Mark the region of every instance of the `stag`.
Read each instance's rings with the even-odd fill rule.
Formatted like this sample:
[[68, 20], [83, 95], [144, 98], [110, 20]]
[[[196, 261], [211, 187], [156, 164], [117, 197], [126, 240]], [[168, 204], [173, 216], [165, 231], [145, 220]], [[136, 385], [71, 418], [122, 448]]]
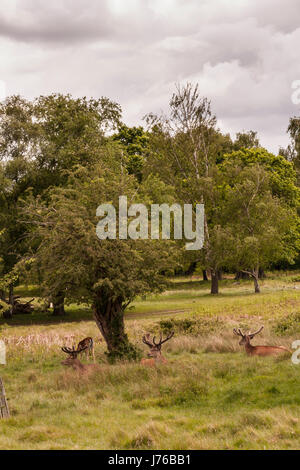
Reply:
[[244, 345], [246, 353], [250, 356], [265, 356], [276, 355], [285, 352], [290, 352], [288, 349], [282, 346], [255, 346], [251, 345], [250, 341], [258, 334], [263, 330], [264, 326], [261, 326], [257, 331], [253, 333], [249, 332], [247, 335], [243, 333], [240, 328], [233, 330], [234, 334], [241, 337], [241, 340], [239, 341], [239, 345]]
[[164, 340], [161, 334], [159, 342], [156, 342], [156, 339], [154, 335], [153, 339], [151, 343], [150, 335], [149, 333], [143, 336], [142, 339], [143, 343], [147, 345], [150, 349], [150, 351], [148, 354], [148, 359], [143, 359], [141, 360], [141, 364], [151, 366], [153, 366], [160, 362], [163, 363], [167, 363], [167, 361], [165, 357], [161, 354], [161, 350], [162, 344], [163, 344], [168, 341], [174, 336], [174, 332], [171, 332]]
[[87, 345], [83, 347], [77, 347], [77, 349], [76, 350], [74, 346], [71, 348], [67, 347], [63, 347], [61, 348], [64, 353], [68, 354], [68, 356], [65, 360], [60, 363], [63, 365], [68, 366], [73, 368], [73, 369], [82, 373], [85, 372], [89, 372], [98, 368], [98, 365], [94, 364], [87, 364], [89, 365], [84, 364], [79, 360], [77, 356], [88, 348], [88, 345]]

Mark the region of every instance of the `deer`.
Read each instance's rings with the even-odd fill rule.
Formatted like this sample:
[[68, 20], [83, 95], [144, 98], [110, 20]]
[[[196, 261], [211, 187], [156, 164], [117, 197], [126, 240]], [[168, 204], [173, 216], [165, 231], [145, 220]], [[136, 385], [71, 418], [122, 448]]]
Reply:
[[84, 350], [87, 358], [88, 355], [93, 357], [93, 361], [95, 364], [94, 346], [94, 342], [92, 337], [86, 337], [78, 343], [77, 349], [85, 348], [84, 349], [82, 349], [82, 353]]
[[244, 345], [247, 355], [252, 356], [268, 356], [275, 355], [286, 352], [292, 353], [288, 349], [282, 346], [255, 346], [251, 345], [250, 341], [258, 334], [263, 330], [264, 326], [261, 326], [257, 331], [253, 333], [249, 332], [248, 334], [244, 334], [240, 329], [233, 329], [234, 334], [241, 337], [241, 340], [239, 341], [239, 345]]
[[148, 357], [146, 360], [145, 358], [141, 359], [141, 364], [143, 365], [150, 366], [154, 366], [158, 363], [167, 363], [167, 359], [161, 354], [161, 350], [162, 344], [163, 344], [168, 341], [174, 336], [174, 332], [171, 332], [164, 340], [161, 334], [160, 339], [158, 343], [156, 343], [154, 335], [153, 339], [151, 343], [150, 335], [149, 333], [143, 336], [142, 339], [143, 343], [147, 345], [150, 349], [150, 352], [148, 353]]
[[76, 350], [74, 346], [71, 348], [67, 347], [63, 347], [61, 348], [64, 353], [68, 354], [67, 358], [60, 363], [63, 365], [68, 366], [73, 368], [73, 369], [82, 373], [90, 372], [97, 369], [100, 366], [96, 364], [84, 364], [77, 358], [78, 354], [79, 354], [88, 349], [88, 345], [81, 347], [77, 347], [77, 349]]

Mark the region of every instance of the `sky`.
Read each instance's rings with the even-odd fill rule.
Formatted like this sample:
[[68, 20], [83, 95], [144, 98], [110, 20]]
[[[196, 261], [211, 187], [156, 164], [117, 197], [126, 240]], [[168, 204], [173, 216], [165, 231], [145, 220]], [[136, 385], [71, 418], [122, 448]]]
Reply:
[[286, 131], [290, 116], [299, 115], [300, 106], [292, 102], [292, 83], [300, 79], [300, 7], [299, 0], [192, 0], [51, 0], [0, 0], [0, 96], [18, 94], [30, 99], [40, 95], [57, 92], [90, 97], [106, 96], [122, 105], [124, 122], [128, 125], [141, 125], [145, 113], [166, 111], [176, 83], [199, 83], [200, 94], [210, 99], [221, 130], [235, 136], [236, 132], [252, 129], [258, 132], [262, 145], [276, 153], [281, 145], [285, 147], [289, 141]]

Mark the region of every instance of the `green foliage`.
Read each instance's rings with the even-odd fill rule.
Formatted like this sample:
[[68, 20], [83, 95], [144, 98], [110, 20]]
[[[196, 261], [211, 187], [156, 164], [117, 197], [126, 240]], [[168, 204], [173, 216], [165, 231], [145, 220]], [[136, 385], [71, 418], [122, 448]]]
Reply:
[[[0, 104], [0, 256], [0, 275], [4, 276], [1, 282], [7, 286], [15, 283], [14, 268], [17, 263], [34, 252], [39, 242], [36, 237], [34, 244], [28, 245], [29, 234], [33, 229], [20, 212], [20, 204], [31, 195], [48, 200], [46, 191], [49, 187], [67, 184], [67, 172], [79, 164], [88, 166], [101, 157], [101, 151], [106, 143], [105, 132], [115, 129], [120, 123], [121, 113], [120, 106], [105, 98], [87, 100], [86, 98], [73, 99], [70, 95], [53, 94], [49, 96], [42, 96], [32, 102], [17, 96], [11, 96]], [[41, 269], [37, 276], [42, 277]], [[12, 277], [11, 284], [6, 281]]]
[[[46, 284], [50, 290], [61, 285], [71, 285], [68, 289], [68, 297], [72, 299], [85, 299], [90, 301], [97, 292], [109, 293], [114, 298], [120, 297], [124, 302], [153, 290], [161, 290], [163, 278], [159, 274], [160, 270], [168, 267], [171, 263], [170, 252], [166, 250], [170, 243], [150, 240], [99, 240], [96, 235], [96, 227], [98, 220], [96, 216], [96, 209], [100, 203], [111, 202], [118, 208], [119, 195], [125, 193], [132, 202], [134, 197], [138, 197], [134, 180], [130, 176], [114, 174], [110, 171], [97, 166], [90, 173], [82, 168], [75, 174], [70, 177], [69, 186], [51, 192], [50, 198], [52, 210], [40, 204], [27, 206], [27, 214], [32, 213], [35, 221], [42, 220], [38, 230], [40, 237], [43, 241], [38, 252], [46, 274]], [[59, 262], [64, 259], [63, 265]]]
[[67, 301], [86, 302], [93, 305], [99, 320], [99, 325], [105, 323], [102, 331], [108, 344], [109, 351], [115, 357], [123, 355], [135, 357], [136, 353], [128, 344], [122, 330], [123, 310], [136, 296], [163, 289], [166, 281], [160, 273], [173, 265], [176, 251], [172, 243], [167, 241], [107, 239], [99, 240], [96, 234], [96, 227], [99, 220], [96, 216], [96, 209], [102, 203], [110, 202], [118, 209], [119, 196], [125, 193], [131, 202], [139, 201], [139, 195], [134, 177], [126, 174], [119, 174], [97, 164], [91, 171], [81, 167], [69, 176], [68, 187], [54, 189], [49, 193], [47, 205], [41, 200], [33, 199], [25, 208], [26, 214], [37, 228], [33, 233], [41, 242], [36, 253], [36, 260], [43, 273], [44, 296], [51, 298], [56, 292], [63, 290]]
[[160, 320], [158, 324], [162, 332], [167, 333], [174, 331], [179, 334], [188, 334], [197, 336], [210, 334], [220, 330], [224, 325], [224, 321], [218, 317], [214, 318], [193, 316], [192, 317], [180, 319], [172, 318], [173, 319]]
[[251, 130], [248, 132], [239, 132], [236, 134], [236, 138], [233, 144], [233, 150], [237, 150], [246, 149], [256, 148], [260, 147], [259, 142], [259, 140], [257, 136], [257, 132]]
[[292, 313], [288, 315], [282, 316], [281, 318], [277, 319], [273, 327], [274, 332], [278, 335], [292, 335], [296, 333], [300, 333], [300, 311]]
[[263, 167], [268, 174], [272, 193], [276, 196], [283, 199], [288, 204], [292, 206], [299, 206], [300, 202], [300, 191], [296, 184], [296, 173], [292, 163], [287, 161], [283, 156], [279, 155], [275, 156], [263, 148], [244, 148], [237, 151], [224, 155], [224, 160], [221, 165], [221, 169], [227, 172], [231, 169], [233, 176], [239, 167], [243, 168], [256, 166], [258, 165]]
[[228, 181], [226, 200], [223, 211], [225, 221], [229, 221], [228, 227], [234, 237], [231, 253], [231, 267], [249, 272], [257, 281], [259, 268], [266, 268], [277, 261], [284, 260], [293, 263], [298, 251], [298, 242], [299, 238], [297, 213], [295, 208], [288, 207], [284, 202], [273, 195], [271, 191], [272, 186], [270, 182], [271, 178], [268, 171], [264, 169], [261, 165], [255, 164], [243, 167], [233, 165], [231, 160], [227, 167], [226, 162], [222, 170]]
[[110, 364], [114, 364], [118, 361], [137, 361], [142, 358], [142, 354], [141, 350], [129, 342], [126, 334], [125, 336], [125, 340], [118, 344], [117, 347], [110, 351], [106, 352], [107, 359]]
[[113, 140], [120, 143], [122, 148], [127, 155], [126, 167], [129, 174], [135, 175], [138, 181], [141, 182], [142, 180], [143, 169], [145, 160], [149, 151], [149, 138], [148, 134], [144, 131], [143, 127], [128, 127], [125, 125], [121, 125], [119, 129], [118, 133], [113, 136]]
[[283, 155], [289, 160], [293, 162], [297, 173], [298, 187], [300, 184], [300, 118], [295, 116], [290, 118], [289, 125], [287, 131], [289, 134], [291, 139], [291, 143], [285, 151], [283, 151]]

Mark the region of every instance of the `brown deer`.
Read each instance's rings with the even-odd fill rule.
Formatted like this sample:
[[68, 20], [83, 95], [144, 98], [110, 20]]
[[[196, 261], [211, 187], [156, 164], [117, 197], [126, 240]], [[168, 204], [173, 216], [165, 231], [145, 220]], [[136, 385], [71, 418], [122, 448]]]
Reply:
[[63, 365], [71, 367], [75, 370], [83, 373], [90, 372], [99, 368], [99, 365], [95, 364], [83, 364], [77, 357], [77, 356], [88, 348], [88, 346], [86, 346], [75, 349], [74, 345], [73, 348], [63, 347], [61, 348], [64, 353], [68, 354], [68, 357], [63, 361], [60, 363]]
[[85, 351], [86, 357], [91, 356], [93, 357], [93, 361], [95, 364], [94, 346], [94, 342], [92, 337], [89, 337], [85, 338], [78, 343], [77, 349], [79, 349], [83, 348], [81, 352]]
[[163, 340], [162, 335], [160, 335], [160, 339], [158, 343], [156, 343], [155, 339], [155, 335], [153, 338], [152, 343], [150, 339], [150, 334], [144, 335], [142, 338], [143, 343], [147, 345], [150, 349], [150, 351], [148, 354], [148, 359], [141, 359], [141, 364], [149, 366], [154, 366], [158, 363], [167, 363], [167, 359], [162, 356], [161, 351], [162, 344], [163, 344], [169, 340], [174, 336], [174, 332], [172, 332], [164, 339]]
[[244, 345], [246, 353], [250, 356], [266, 356], [275, 355], [286, 352], [290, 352], [288, 349], [282, 346], [255, 346], [251, 345], [250, 341], [254, 338], [254, 336], [260, 333], [264, 327], [262, 325], [260, 329], [253, 333], [244, 334], [240, 328], [232, 330], [236, 336], [241, 336], [241, 340], [239, 341], [239, 345]]

